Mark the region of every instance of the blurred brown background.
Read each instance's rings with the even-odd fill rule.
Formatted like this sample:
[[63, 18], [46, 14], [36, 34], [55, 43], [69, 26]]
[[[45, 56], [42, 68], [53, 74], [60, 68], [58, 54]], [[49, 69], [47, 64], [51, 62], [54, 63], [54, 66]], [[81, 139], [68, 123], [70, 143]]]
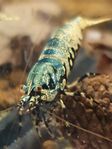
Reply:
[[112, 11], [111, 7], [112, 1], [110, 0], [93, 0], [95, 1], [91, 0], [68, 0], [70, 1], [64, 0], [60, 0], [58, 1], [60, 6], [61, 6], [64, 11], [66, 11], [69, 16], [80, 15], [82, 15], [90, 17], [95, 16], [93, 17], [104, 16], [110, 16], [112, 15]]

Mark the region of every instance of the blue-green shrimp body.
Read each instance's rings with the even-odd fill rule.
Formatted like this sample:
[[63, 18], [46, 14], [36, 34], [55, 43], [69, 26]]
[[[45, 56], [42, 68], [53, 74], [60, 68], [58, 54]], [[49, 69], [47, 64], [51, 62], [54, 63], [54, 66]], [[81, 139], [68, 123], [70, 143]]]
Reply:
[[82, 38], [82, 30], [86, 27], [102, 22], [102, 20], [98, 21], [99, 20], [93, 21], [89, 20], [79, 17], [67, 23], [61, 28], [56, 30], [52, 35], [42, 52], [39, 59], [38, 60], [29, 73], [26, 83], [23, 87], [24, 92], [25, 90], [25, 95], [21, 98], [19, 106], [21, 108], [19, 109], [24, 108], [24, 105], [28, 105], [28, 107], [36, 107], [37, 103], [43, 101], [50, 102], [54, 100], [56, 96], [62, 92], [65, 88], [67, 84], [67, 80], [69, 73], [70, 73], [75, 61], [77, 53], [79, 49], [80, 42]]

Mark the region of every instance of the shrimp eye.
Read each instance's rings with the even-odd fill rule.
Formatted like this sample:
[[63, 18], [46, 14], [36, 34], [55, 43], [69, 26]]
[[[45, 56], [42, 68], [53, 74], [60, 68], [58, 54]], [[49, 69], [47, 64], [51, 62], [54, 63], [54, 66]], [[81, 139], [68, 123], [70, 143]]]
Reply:
[[37, 87], [37, 91], [36, 89], [37, 92], [41, 92], [42, 87], [41, 86]]

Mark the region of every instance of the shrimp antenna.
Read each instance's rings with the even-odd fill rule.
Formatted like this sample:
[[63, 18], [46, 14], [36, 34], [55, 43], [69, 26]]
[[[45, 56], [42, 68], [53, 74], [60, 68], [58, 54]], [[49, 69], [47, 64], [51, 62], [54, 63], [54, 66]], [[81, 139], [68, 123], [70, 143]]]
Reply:
[[97, 133], [91, 131], [87, 129], [83, 128], [68, 121], [60, 117], [54, 113], [48, 112], [47, 110], [48, 114], [49, 114], [53, 116], [57, 119], [65, 123], [69, 123], [67, 124], [73, 127], [80, 130], [89, 134], [91, 134], [95, 136], [110, 142], [112, 143], [112, 139], [109, 138]]

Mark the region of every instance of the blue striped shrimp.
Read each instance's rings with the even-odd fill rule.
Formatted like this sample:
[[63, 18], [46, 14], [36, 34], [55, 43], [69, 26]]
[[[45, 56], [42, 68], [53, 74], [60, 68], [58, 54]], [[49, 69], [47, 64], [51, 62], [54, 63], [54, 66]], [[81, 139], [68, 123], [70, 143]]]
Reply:
[[[38, 60], [34, 65], [30, 71], [27, 78], [26, 83], [22, 86], [22, 90], [24, 94], [20, 99], [20, 100], [16, 108], [18, 113], [19, 113], [20, 122], [19, 124], [21, 125], [22, 116], [28, 113], [29, 113], [34, 116], [32, 116], [32, 121], [38, 119], [36, 120], [44, 121], [44, 122], [48, 129], [51, 135], [52, 132], [48, 125], [46, 118], [46, 113], [50, 110], [48, 109], [52, 109], [55, 103], [60, 102], [62, 108], [65, 108], [65, 106], [62, 100], [61, 101], [61, 95], [71, 95], [75, 96], [73, 92], [68, 92], [67, 89], [77, 84], [74, 81], [72, 84], [68, 85], [67, 78], [68, 80], [69, 74], [70, 74], [77, 56], [83, 37], [82, 31], [87, 27], [110, 20], [111, 19], [91, 20], [80, 17], [78, 17], [73, 20], [67, 23], [63, 26], [55, 31], [51, 36], [43, 50]], [[101, 136], [74, 125], [69, 123], [72, 126], [82, 130], [105, 139], [109, 141], [112, 141], [109, 139]], [[61, 120], [57, 115], [56, 117]], [[62, 121], [66, 122], [66, 119]], [[60, 98], [57, 98], [57, 96], [60, 97]], [[37, 119], [33, 119], [35, 117]]]
[[[56, 100], [57, 95], [67, 94], [66, 89], [68, 86], [67, 80], [72, 68], [73, 68], [74, 62], [76, 58], [77, 54], [79, 50], [79, 46], [81, 45], [81, 41], [83, 37], [82, 34], [83, 29], [92, 25], [93, 25], [106, 21], [110, 20], [109, 19], [93, 20], [86, 19], [81, 17], [77, 17], [60, 28], [55, 31], [51, 36], [41, 54], [38, 60], [32, 68], [28, 75], [26, 82], [22, 87], [24, 94], [21, 98], [19, 103], [17, 107], [21, 116], [25, 112], [31, 112], [34, 110], [38, 113], [40, 118], [43, 118], [44, 116], [42, 109], [46, 109], [53, 105], [53, 103], [55, 103], [57, 99]], [[62, 107], [64, 107], [64, 105], [61, 100], [61, 98], [57, 100], [60, 100]]]

